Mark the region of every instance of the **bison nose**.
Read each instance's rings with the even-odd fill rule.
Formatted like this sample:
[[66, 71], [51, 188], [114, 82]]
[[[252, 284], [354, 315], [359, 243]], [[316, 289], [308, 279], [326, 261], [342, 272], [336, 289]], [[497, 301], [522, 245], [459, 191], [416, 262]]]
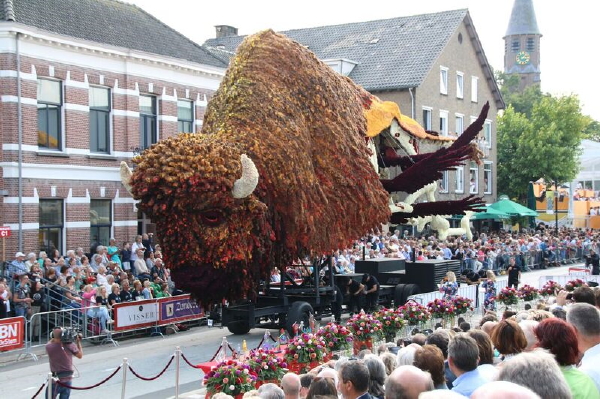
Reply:
[[202, 223], [209, 226], [216, 226], [222, 223], [224, 219], [224, 216], [222, 212], [218, 210], [209, 210], [201, 213], [200, 215]]

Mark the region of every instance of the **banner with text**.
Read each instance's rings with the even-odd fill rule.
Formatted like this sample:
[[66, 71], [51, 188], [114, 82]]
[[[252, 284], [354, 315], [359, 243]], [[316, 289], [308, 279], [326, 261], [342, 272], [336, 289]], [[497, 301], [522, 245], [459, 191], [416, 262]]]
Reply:
[[127, 330], [157, 325], [159, 318], [159, 313], [158, 304], [154, 298], [149, 300], [145, 300], [115, 304], [113, 307], [114, 327], [115, 331]]
[[189, 294], [183, 295], [172, 297], [168, 297], [159, 299], [160, 319], [160, 324], [167, 324], [189, 320], [198, 319], [204, 317], [203, 309], [193, 300], [191, 298]]
[[0, 351], [5, 351], [22, 348], [24, 344], [24, 338], [25, 334], [24, 330], [25, 326], [25, 319], [22, 317], [14, 317], [10, 318], [0, 319]]

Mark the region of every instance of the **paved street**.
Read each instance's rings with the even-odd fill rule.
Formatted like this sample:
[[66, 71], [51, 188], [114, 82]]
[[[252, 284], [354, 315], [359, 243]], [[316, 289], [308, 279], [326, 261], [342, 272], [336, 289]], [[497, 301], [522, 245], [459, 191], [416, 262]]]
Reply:
[[[178, 345], [181, 349], [183, 354], [194, 364], [210, 359], [220, 344], [222, 337], [226, 336], [234, 349], [245, 339], [249, 348], [257, 347], [265, 331], [257, 328], [244, 336], [234, 336], [226, 329], [204, 326], [192, 328], [188, 331], [164, 337], [144, 337], [120, 341], [120, 347], [104, 346], [84, 345], [84, 359], [74, 361], [78, 371], [72, 385], [82, 387], [94, 385], [108, 376], [127, 358], [130, 365], [141, 376], [152, 377], [158, 374], [166, 365]], [[49, 370], [48, 361], [43, 348], [36, 348], [34, 352], [41, 355], [37, 363], [29, 359], [15, 362], [15, 354], [0, 354], [0, 370], [3, 382], [0, 386], [0, 398], [31, 398], [44, 381]], [[128, 371], [126, 382], [126, 398], [167, 398], [175, 395], [175, 364], [171, 364], [169, 368], [159, 379], [152, 381], [140, 380]], [[122, 386], [122, 370], [104, 385], [91, 390], [72, 391], [72, 398], [113, 398], [120, 397]], [[201, 389], [202, 372], [189, 366], [181, 359], [180, 370], [180, 394]], [[523, 273], [522, 283], [537, 287], [540, 276], [564, 275], [568, 272], [569, 266]], [[499, 280], [508, 278], [500, 275]]]

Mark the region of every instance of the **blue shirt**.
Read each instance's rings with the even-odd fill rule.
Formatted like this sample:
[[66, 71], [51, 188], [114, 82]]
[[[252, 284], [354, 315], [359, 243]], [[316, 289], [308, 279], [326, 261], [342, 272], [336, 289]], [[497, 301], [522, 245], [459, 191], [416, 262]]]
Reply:
[[482, 385], [486, 384], [489, 380], [481, 375], [479, 370], [475, 368], [475, 370], [467, 372], [458, 377], [454, 380], [453, 385], [452, 391], [456, 392], [465, 396], [470, 397], [473, 392]]

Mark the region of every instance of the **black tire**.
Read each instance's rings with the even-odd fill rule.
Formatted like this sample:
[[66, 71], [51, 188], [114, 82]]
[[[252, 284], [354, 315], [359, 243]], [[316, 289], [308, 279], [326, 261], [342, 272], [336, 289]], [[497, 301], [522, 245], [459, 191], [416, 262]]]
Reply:
[[303, 322], [305, 327], [309, 327], [309, 323], [310, 313], [314, 314], [313, 308], [309, 303], [302, 301], [293, 302], [287, 315], [285, 327], [289, 335], [292, 337], [294, 337], [293, 324]]
[[406, 284], [397, 284], [394, 290], [394, 307], [398, 307], [403, 305], [405, 301], [403, 299], [403, 293], [405, 285]]
[[406, 302], [410, 296], [420, 294], [421, 292], [420, 287], [416, 284], [406, 284], [403, 291], [404, 298], [404, 303], [406, 303]]
[[228, 323], [227, 327], [230, 332], [236, 335], [242, 335], [246, 334], [250, 331], [250, 327], [248, 322], [243, 320], [235, 320], [237, 321], [232, 321]]

